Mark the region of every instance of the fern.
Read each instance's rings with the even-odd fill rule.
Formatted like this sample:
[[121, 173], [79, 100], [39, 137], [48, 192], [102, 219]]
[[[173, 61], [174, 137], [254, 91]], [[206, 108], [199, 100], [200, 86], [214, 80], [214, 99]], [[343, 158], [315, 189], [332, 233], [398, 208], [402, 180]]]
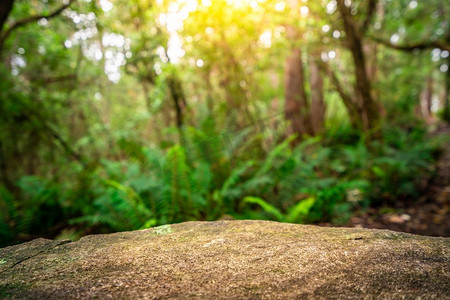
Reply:
[[185, 219], [189, 219], [195, 216], [196, 212], [193, 208], [192, 193], [189, 180], [192, 172], [186, 163], [186, 159], [182, 146], [177, 145], [170, 148], [167, 153], [166, 168], [166, 175], [171, 184], [171, 199], [170, 218], [174, 221], [181, 221]]
[[280, 221], [284, 221], [286, 219], [285, 218], [281, 212], [275, 207], [268, 203], [264, 200], [260, 198], [256, 197], [248, 196], [243, 199], [243, 204], [247, 204], [247, 203], [251, 204], [255, 204], [259, 206], [267, 213], [275, 217], [276, 220]]
[[241, 176], [251, 167], [256, 163], [253, 161], [248, 161], [240, 167], [233, 170], [229, 176], [224, 183], [220, 191], [221, 195], [225, 197], [226, 195], [230, 193], [231, 187], [232, 187], [237, 184], [237, 183], [240, 179]]
[[94, 214], [72, 219], [70, 223], [72, 224], [81, 223], [87, 223], [90, 225], [94, 225], [103, 224], [109, 226], [111, 229], [120, 231], [123, 230], [131, 230], [141, 228], [150, 219], [153, 214], [145, 205], [141, 197], [131, 188], [111, 179], [103, 180], [104, 189], [94, 202], [96, 213]]
[[267, 156], [267, 157], [258, 170], [255, 175], [256, 176], [260, 176], [268, 172], [275, 164], [275, 159], [283, 155], [289, 155], [290, 151], [289, 147], [291, 142], [295, 139], [295, 136], [291, 136], [288, 138], [283, 142], [274, 148]]
[[248, 196], [243, 199], [243, 204], [255, 204], [261, 207], [263, 211], [274, 217], [277, 221], [284, 222], [291, 222], [302, 221], [305, 216], [307, 216], [310, 210], [315, 202], [315, 197], [310, 197], [299, 202], [292, 207], [288, 209], [288, 213], [285, 215], [278, 209], [264, 200], [258, 197]]
[[310, 210], [313, 206], [315, 202], [316, 201], [314, 197], [309, 197], [309, 198], [302, 200], [292, 207], [288, 209], [288, 213], [285, 219], [288, 222], [292, 223], [298, 221], [303, 221], [304, 218], [308, 215]]
[[13, 224], [18, 221], [17, 217], [18, 217], [17, 211], [14, 203], [14, 199], [12, 194], [4, 187], [0, 185], [0, 209], [1, 213], [0, 214], [0, 247], [6, 246], [6, 242], [12, 240], [15, 236], [15, 229]]

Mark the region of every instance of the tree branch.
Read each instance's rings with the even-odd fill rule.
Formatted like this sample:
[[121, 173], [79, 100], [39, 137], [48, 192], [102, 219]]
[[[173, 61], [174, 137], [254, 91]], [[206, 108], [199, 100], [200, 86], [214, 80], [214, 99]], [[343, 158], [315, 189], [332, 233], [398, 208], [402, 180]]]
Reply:
[[54, 130], [47, 124], [44, 124], [44, 125], [48, 131], [49, 135], [53, 137], [62, 147], [65, 151], [77, 161], [84, 167], [88, 166], [85, 160], [82, 156], [82, 155], [78, 153]]
[[5, 31], [0, 34], [0, 51], [3, 47], [3, 43], [11, 33], [18, 28], [39, 20], [43, 18], [48, 19], [54, 18], [60, 14], [66, 9], [74, 2], [78, 0], [69, 0], [68, 3], [63, 5], [51, 13], [49, 14], [45, 14], [30, 16], [15, 22]]
[[53, 77], [41, 78], [37, 78], [36, 81], [39, 81], [43, 83], [48, 83], [48, 84], [61, 82], [68, 81], [72, 81], [77, 79], [77, 75], [75, 72], [74, 74], [70, 74]]
[[378, 0], [369, 0], [368, 6], [367, 9], [366, 17], [363, 22], [360, 28], [361, 36], [363, 36], [366, 31], [367, 31], [369, 26], [371, 23], [376, 11], [376, 7], [378, 2]]
[[399, 50], [407, 52], [411, 52], [417, 49], [418, 50], [422, 50], [434, 48], [438, 48], [442, 50], [445, 50], [450, 52], [450, 45], [440, 41], [434, 41], [422, 42], [413, 44], [405, 45], [399, 45], [393, 44], [390, 42], [377, 37], [371, 36], [369, 38], [374, 41], [378, 43], [393, 49]]
[[317, 60], [319, 67], [322, 71], [323, 72], [329, 76], [333, 85], [347, 107], [356, 105], [349, 93], [344, 89], [340, 81], [335, 73], [331, 69], [327, 63], [320, 61], [322, 60]]
[[335, 72], [333, 71], [327, 63], [320, 60], [317, 61], [319, 67], [324, 73], [328, 75], [330, 79], [332, 84], [342, 99], [343, 103], [347, 110], [350, 118], [350, 120], [353, 126], [358, 127], [361, 125], [358, 117], [360, 113], [360, 106], [352, 97], [343, 87]]

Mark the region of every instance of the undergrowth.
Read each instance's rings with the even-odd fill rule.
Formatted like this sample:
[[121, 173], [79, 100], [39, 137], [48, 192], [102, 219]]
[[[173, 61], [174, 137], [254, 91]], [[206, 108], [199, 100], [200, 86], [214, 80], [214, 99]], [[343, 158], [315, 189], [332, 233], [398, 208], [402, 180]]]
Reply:
[[435, 141], [426, 139], [424, 130], [407, 131], [397, 128], [384, 129], [382, 140], [370, 143], [358, 135], [334, 134], [332, 138], [305, 138], [298, 146], [292, 147], [293, 136], [266, 149], [262, 146], [263, 134], [243, 131], [230, 137], [219, 134], [210, 123], [201, 129], [188, 128], [183, 132], [182, 143], [170, 146], [166, 149], [148, 146], [141, 142], [121, 138], [117, 143], [122, 154], [121, 159], [102, 159], [86, 167], [82, 167], [73, 162], [55, 173], [53, 178], [46, 179], [33, 176], [24, 176], [16, 184], [18, 192], [0, 186], [0, 238], [2, 246], [39, 235], [44, 235], [75, 238], [88, 232], [108, 232], [140, 229], [164, 224], [195, 220], [216, 220], [226, 215], [235, 219], [263, 219], [302, 223], [326, 222], [345, 223], [355, 209], [366, 207], [372, 204], [391, 204], [404, 199], [413, 199], [418, 196], [422, 182], [433, 172], [433, 162], [438, 145]]

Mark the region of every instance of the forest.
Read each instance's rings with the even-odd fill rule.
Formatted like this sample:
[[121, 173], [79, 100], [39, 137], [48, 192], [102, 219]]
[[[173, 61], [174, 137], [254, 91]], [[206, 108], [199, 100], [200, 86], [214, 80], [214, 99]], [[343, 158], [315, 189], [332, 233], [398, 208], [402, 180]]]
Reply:
[[[449, 146], [450, 94], [450, 4], [448, 0], [112, 0], [1, 0], [0, 10], [0, 247], [24, 242], [39, 237], [76, 240], [88, 234], [135, 230], [192, 220], [257, 219], [306, 224], [345, 225], [356, 217], [381, 210], [397, 217], [393, 223], [412, 222], [406, 208], [433, 201], [440, 211], [429, 221], [441, 226], [448, 226], [450, 210], [450, 164], [443, 170], [439, 163]], [[429, 189], [439, 181], [447, 192], [438, 196]]]

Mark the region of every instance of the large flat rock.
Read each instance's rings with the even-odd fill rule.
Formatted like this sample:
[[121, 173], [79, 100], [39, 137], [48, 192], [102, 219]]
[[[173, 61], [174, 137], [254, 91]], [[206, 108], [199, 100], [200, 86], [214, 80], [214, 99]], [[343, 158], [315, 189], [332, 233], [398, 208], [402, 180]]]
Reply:
[[450, 299], [450, 239], [419, 236], [382, 230], [343, 228], [330, 228], [262, 221], [220, 221], [216, 222], [190, 222], [131, 232], [87, 236], [76, 242], [38, 239], [28, 243], [0, 249], [0, 298], [61, 299], [172, 299], [176, 298], [209, 299], [289, 299], [293, 298], [334, 299], [371, 299], [375, 298], [392, 299]]

